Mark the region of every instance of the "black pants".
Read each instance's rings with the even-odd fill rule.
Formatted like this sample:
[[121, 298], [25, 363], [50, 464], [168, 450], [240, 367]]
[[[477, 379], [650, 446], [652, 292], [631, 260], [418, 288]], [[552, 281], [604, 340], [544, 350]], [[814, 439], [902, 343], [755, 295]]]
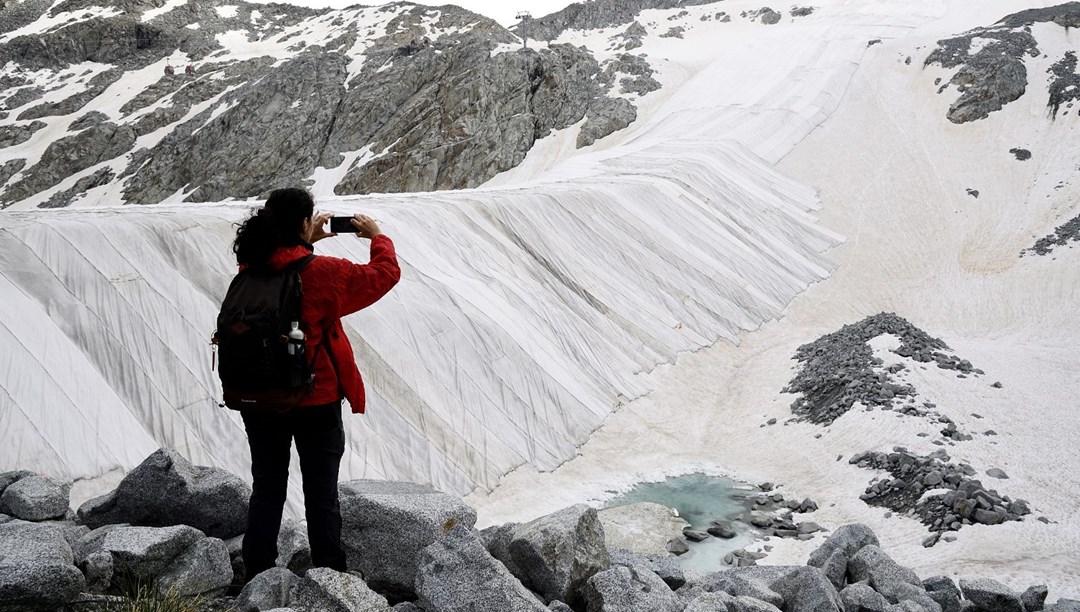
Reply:
[[242, 412], [251, 450], [253, 487], [242, 551], [247, 580], [274, 566], [278, 555], [277, 542], [287, 491], [291, 443], [295, 439], [301, 468], [307, 523], [313, 566], [346, 571], [346, 559], [340, 543], [341, 523], [337, 486], [340, 462], [344, 452], [344, 438], [341, 401], [325, 405], [300, 407], [281, 414]]

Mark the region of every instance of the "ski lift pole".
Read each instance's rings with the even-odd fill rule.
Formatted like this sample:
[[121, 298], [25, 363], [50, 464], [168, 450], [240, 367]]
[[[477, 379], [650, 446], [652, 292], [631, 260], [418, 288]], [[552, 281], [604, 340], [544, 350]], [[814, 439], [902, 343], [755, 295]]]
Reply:
[[528, 23], [532, 17], [529, 12], [520, 12], [515, 16], [521, 23], [521, 33], [523, 41], [523, 49], [528, 50], [527, 40], [528, 42]]

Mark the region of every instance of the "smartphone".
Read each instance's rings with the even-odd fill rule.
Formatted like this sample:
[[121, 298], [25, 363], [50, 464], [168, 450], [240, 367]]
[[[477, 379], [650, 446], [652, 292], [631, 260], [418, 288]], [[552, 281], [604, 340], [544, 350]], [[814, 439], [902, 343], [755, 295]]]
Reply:
[[330, 232], [335, 233], [354, 233], [358, 232], [357, 228], [351, 223], [353, 217], [349, 216], [345, 217], [334, 216], [329, 218]]

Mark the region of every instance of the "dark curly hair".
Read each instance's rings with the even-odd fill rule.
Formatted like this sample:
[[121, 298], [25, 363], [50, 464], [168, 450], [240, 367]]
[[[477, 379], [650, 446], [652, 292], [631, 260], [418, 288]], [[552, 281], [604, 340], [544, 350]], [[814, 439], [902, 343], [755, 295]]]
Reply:
[[312, 218], [314, 210], [314, 200], [307, 190], [300, 188], [286, 188], [273, 191], [263, 206], [257, 210], [252, 216], [239, 225], [233, 247], [238, 264], [253, 266], [263, 266], [267, 264], [273, 252], [278, 248], [298, 245], [303, 242], [300, 234], [303, 220]]

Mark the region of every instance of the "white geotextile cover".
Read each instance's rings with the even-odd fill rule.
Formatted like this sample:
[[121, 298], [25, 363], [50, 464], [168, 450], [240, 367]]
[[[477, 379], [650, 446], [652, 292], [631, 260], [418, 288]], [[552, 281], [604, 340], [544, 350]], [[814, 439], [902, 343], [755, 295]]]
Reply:
[[[659, 145], [629, 156], [597, 161], [594, 171], [564, 182], [528, 188], [340, 200], [323, 207], [344, 213], [360, 209], [376, 216], [396, 243], [403, 269], [402, 281], [382, 302], [344, 321], [369, 389], [368, 415], [347, 417], [348, 445], [341, 478], [393, 478], [427, 482], [458, 493], [493, 485], [504, 472], [526, 461], [546, 470], [563, 462], [616, 405], [648, 391], [637, 373], [721, 338], [728, 340], [776, 315], [793, 296], [828, 272], [817, 254], [835, 240], [811, 224], [814, 192], [786, 180], [737, 146], [713, 145], [690, 152]], [[208, 342], [220, 301], [235, 269], [229, 249], [235, 223], [250, 207], [219, 205], [5, 213], [0, 238], [0, 330], [6, 350], [0, 352], [0, 424], [8, 441], [0, 450], [0, 469], [24, 467], [66, 478], [82, 478], [131, 467], [159, 446], [175, 448], [193, 460], [246, 474], [248, 453], [238, 416], [217, 406], [219, 391]], [[319, 243], [317, 252], [366, 261], [368, 241], [345, 236]]]

